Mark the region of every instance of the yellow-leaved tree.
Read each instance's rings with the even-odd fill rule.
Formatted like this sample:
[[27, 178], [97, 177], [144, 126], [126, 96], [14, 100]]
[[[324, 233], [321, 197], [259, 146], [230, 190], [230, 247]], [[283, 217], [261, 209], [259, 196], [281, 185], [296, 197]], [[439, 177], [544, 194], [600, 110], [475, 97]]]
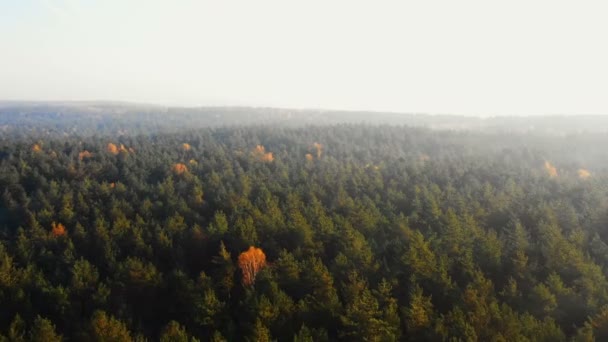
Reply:
[[256, 276], [266, 265], [266, 257], [263, 251], [259, 248], [251, 246], [247, 251], [243, 252], [239, 255], [238, 262], [239, 268], [241, 269], [243, 278], [242, 279], [244, 285], [249, 286], [253, 285], [255, 281]]

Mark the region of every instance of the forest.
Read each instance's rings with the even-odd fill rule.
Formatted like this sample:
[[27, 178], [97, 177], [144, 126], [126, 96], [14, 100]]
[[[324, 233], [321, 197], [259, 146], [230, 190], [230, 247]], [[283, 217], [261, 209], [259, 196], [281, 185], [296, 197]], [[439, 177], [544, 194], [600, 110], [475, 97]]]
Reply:
[[436, 129], [379, 123], [337, 123], [288, 125], [227, 123], [177, 127], [157, 121], [149, 127], [135, 120], [112, 123], [67, 121], [53, 126], [31, 120], [40, 114], [0, 115], [0, 222], [0, 341], [530, 341], [607, 341], [608, 333], [608, 136], [600, 132], [511, 132], [471, 129]]

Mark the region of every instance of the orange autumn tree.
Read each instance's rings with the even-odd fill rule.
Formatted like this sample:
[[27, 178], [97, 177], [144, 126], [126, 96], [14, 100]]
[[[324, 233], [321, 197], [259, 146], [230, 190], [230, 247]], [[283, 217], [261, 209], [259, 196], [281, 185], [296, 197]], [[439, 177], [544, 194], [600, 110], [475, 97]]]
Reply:
[[272, 162], [274, 160], [273, 153], [271, 152], [267, 152], [269, 153], [265, 153], [262, 159], [262, 161], [267, 162]]
[[92, 158], [92, 153], [86, 150], [80, 152], [78, 156], [79, 160], [81, 160], [82, 162], [83, 159]]
[[107, 147], [107, 151], [112, 154], [115, 155], [117, 155], [119, 153], [119, 149], [116, 145], [112, 143], [108, 143]]
[[271, 162], [275, 159], [272, 152], [266, 152], [265, 147], [261, 145], [257, 145], [255, 149], [252, 151], [252, 155], [257, 159], [264, 162]]
[[423, 153], [419, 155], [418, 160], [421, 162], [426, 162], [430, 160], [430, 156], [426, 154]]
[[317, 158], [321, 158], [323, 151], [323, 145], [317, 142], [316, 141], [313, 145], [316, 150], [317, 156]]
[[55, 237], [57, 237], [66, 235], [66, 229], [64, 225], [60, 223], [57, 223], [57, 225], [54, 221], [52, 224], [52, 235]]
[[244, 285], [249, 286], [253, 285], [255, 281], [255, 278], [259, 271], [266, 266], [266, 257], [263, 251], [259, 248], [251, 246], [248, 250], [240, 254], [238, 260], [238, 265], [242, 272], [243, 277], [242, 281]]
[[183, 143], [182, 145], [182, 149], [185, 151], [190, 151], [191, 149], [191, 145], [187, 143]]
[[547, 161], [546, 160], [544, 166], [550, 178], [556, 178], [558, 175], [557, 168], [549, 162]]
[[579, 178], [584, 179], [590, 178], [591, 174], [588, 170], [582, 168], [577, 171]]
[[188, 170], [186, 166], [182, 163], [175, 163], [172, 169], [173, 171], [176, 175], [180, 175], [186, 173]]
[[122, 152], [125, 153], [134, 152], [134, 150], [132, 148], [128, 149], [122, 144], [119, 145], [121, 146], [117, 146], [117, 145], [112, 143], [108, 143], [107, 148], [107, 150], [110, 154], [117, 155]]
[[265, 147], [261, 145], [257, 145], [252, 153], [259, 156], [264, 154], [265, 152]]

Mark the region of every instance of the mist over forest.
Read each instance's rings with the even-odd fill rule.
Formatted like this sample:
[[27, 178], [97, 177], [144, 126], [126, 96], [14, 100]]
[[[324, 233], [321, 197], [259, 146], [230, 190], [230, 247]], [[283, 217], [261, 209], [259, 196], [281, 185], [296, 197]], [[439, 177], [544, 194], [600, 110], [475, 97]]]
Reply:
[[0, 341], [564, 341], [608, 341], [608, 116], [511, 116], [497, 117], [239, 107], [186, 108], [112, 102], [0, 102]]
[[84, 135], [99, 134], [124, 134], [128, 131], [130, 135], [175, 131], [194, 128], [247, 125], [277, 125], [285, 127], [294, 127], [306, 125], [365, 124], [372, 125], [389, 124], [445, 130], [468, 130], [495, 133], [529, 132], [556, 135], [564, 135], [576, 133], [608, 133], [608, 117], [601, 115], [547, 115], [525, 116], [490, 116], [486, 117], [445, 114], [325, 110], [315, 109], [292, 109], [253, 107], [170, 107], [166, 106], [105, 101], [99, 102], [46, 102], [0, 101], [0, 127], [3, 131], [22, 129], [41, 130], [49, 132]]

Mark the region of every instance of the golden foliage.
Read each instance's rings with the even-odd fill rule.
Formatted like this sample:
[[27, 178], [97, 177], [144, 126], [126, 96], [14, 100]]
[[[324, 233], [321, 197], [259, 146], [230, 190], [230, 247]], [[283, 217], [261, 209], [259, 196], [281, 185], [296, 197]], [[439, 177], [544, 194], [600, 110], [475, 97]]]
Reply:
[[65, 236], [67, 233], [66, 229], [64, 225], [60, 223], [57, 223], [57, 225], [54, 221], [52, 224], [52, 232], [51, 232], [54, 237]]
[[190, 165], [194, 166], [198, 165], [198, 162], [194, 159], [190, 159], [189, 162]]
[[243, 285], [250, 286], [254, 284], [257, 273], [266, 266], [266, 257], [263, 251], [259, 248], [251, 246], [247, 251], [241, 253], [238, 258], [238, 265], [242, 272], [243, 280]]
[[317, 142], [316, 141], [313, 145], [316, 150], [317, 156], [317, 158], [321, 158], [323, 151], [323, 145]]
[[271, 162], [274, 160], [273, 153], [271, 152], [266, 152], [265, 147], [261, 145], [257, 145], [255, 149], [252, 152], [252, 156], [253, 156], [257, 159], [264, 162]]
[[175, 163], [172, 169], [173, 171], [176, 175], [180, 175], [186, 173], [188, 170], [185, 164], [179, 163]]
[[134, 152], [134, 150], [132, 148], [128, 149], [122, 144], [119, 145], [121, 146], [118, 146], [112, 143], [108, 143], [107, 147], [107, 151], [110, 153], [114, 155], [117, 155], [122, 152], [125, 153]]
[[119, 149], [116, 145], [112, 143], [108, 143], [107, 147], [107, 151], [112, 154], [115, 155], [117, 155], [119, 153]]
[[31, 149], [34, 152], [40, 152], [42, 149], [40, 145], [38, 144], [34, 144]]
[[265, 147], [261, 145], [257, 145], [254, 152], [258, 154], [264, 154], [265, 152]]
[[418, 160], [421, 162], [425, 162], [429, 160], [430, 160], [430, 156], [427, 156], [429, 155], [423, 153], [419, 155]]
[[183, 143], [182, 145], [182, 149], [185, 151], [190, 151], [191, 149], [191, 145], [190, 145], [187, 143]]
[[582, 168], [578, 170], [578, 175], [580, 179], [586, 179], [590, 177], [591, 175], [591, 173], [587, 170]]
[[87, 159], [92, 157], [93, 155], [92, 153], [86, 150], [81, 152], [80, 152], [78, 156], [79, 160]]
[[305, 159], [309, 162], [312, 162], [313, 161], [313, 157], [312, 154], [308, 153], [307, 153], [305, 157], [307, 158]]
[[265, 153], [262, 159], [262, 161], [267, 162], [272, 162], [274, 160], [273, 153], [271, 152], [267, 152], [269, 153]]
[[554, 178], [558, 176], [557, 170], [555, 166], [553, 166], [550, 162], [546, 161], [545, 160], [544, 166], [549, 176], [549, 177]]

